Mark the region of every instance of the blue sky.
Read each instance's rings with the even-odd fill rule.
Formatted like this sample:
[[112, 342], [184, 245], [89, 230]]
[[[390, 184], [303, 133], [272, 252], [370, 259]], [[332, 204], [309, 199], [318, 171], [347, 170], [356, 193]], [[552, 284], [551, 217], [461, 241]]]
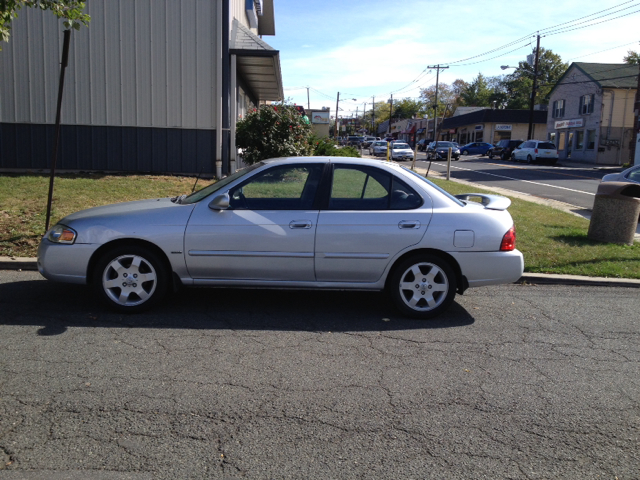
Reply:
[[[387, 100], [393, 91], [394, 98], [418, 97], [420, 89], [435, 84], [435, 71], [425, 67], [437, 64], [450, 65], [449, 69], [440, 72], [440, 80], [449, 83], [459, 77], [469, 82], [481, 72], [485, 76], [502, 75], [501, 65], [517, 65], [535, 46], [535, 32], [557, 26], [566, 31], [554, 33], [549, 29], [541, 40], [541, 46], [559, 54], [565, 62], [620, 63], [628, 50], [640, 51], [640, 0], [541, 0], [537, 1], [453, 0], [347, 1], [325, 0], [274, 0], [276, 35], [263, 38], [280, 52], [285, 98], [307, 107], [307, 86], [312, 108], [329, 107], [334, 115], [337, 92], [341, 92], [340, 115], [348, 116], [371, 106], [372, 96], [378, 101]], [[513, 42], [513, 45], [482, 55]]]

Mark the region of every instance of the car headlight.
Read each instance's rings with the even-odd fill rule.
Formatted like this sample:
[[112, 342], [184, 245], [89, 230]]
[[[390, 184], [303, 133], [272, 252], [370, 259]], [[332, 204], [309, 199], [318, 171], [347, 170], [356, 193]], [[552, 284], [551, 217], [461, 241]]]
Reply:
[[74, 243], [77, 236], [76, 231], [70, 228], [63, 225], [58, 224], [49, 230], [46, 238], [50, 241], [54, 243], [70, 244]]

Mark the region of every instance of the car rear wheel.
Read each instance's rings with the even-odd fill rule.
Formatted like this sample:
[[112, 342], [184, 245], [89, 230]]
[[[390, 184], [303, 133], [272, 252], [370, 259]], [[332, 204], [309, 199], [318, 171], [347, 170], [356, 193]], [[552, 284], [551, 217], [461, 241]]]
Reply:
[[532, 155], [527, 155], [526, 162], [527, 164], [531, 164], [533, 160], [531, 156]]
[[488, 153], [488, 157], [489, 159], [493, 159], [493, 153]]
[[452, 304], [456, 290], [456, 279], [453, 269], [446, 261], [434, 255], [422, 254], [405, 259], [395, 268], [388, 284], [389, 291], [395, 305], [403, 314], [413, 318], [426, 319], [435, 317], [445, 311]]
[[99, 259], [93, 272], [92, 285], [98, 295], [110, 308], [123, 313], [134, 313], [146, 310], [160, 301], [168, 290], [170, 275], [164, 264], [156, 254], [145, 248], [133, 245], [129, 246], [124, 245], [110, 250]]

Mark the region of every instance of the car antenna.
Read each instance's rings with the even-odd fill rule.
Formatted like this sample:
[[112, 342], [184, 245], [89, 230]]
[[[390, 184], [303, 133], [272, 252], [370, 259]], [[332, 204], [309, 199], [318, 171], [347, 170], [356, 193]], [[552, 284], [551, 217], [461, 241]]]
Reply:
[[193, 186], [191, 194], [192, 193], [194, 192], [199, 179], [203, 171], [204, 167], [205, 166], [203, 166], [200, 171]]

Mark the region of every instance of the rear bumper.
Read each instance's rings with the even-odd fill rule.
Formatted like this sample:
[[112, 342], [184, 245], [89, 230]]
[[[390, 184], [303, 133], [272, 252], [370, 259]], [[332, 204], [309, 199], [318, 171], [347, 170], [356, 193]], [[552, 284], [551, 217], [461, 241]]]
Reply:
[[450, 255], [455, 258], [460, 266], [462, 274], [467, 278], [470, 288], [488, 285], [494, 285], [512, 283], [516, 282], [522, 275], [524, 270], [524, 261], [522, 253], [517, 250], [506, 252], [449, 252]]

